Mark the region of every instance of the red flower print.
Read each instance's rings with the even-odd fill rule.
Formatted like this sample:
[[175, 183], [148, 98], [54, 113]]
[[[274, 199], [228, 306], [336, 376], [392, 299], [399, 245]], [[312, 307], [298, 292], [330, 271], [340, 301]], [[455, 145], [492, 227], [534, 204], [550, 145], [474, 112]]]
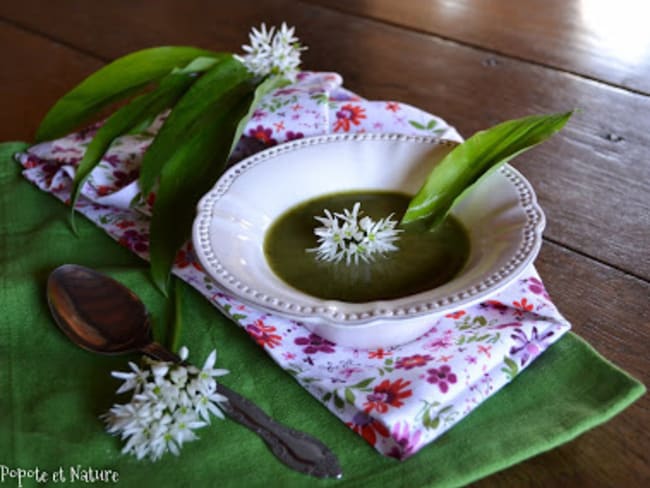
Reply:
[[388, 429], [380, 422], [374, 419], [364, 412], [359, 412], [353, 417], [352, 422], [346, 423], [352, 430], [359, 434], [370, 444], [374, 446], [377, 440], [377, 433], [383, 437], [387, 437], [389, 433]]
[[383, 359], [388, 356], [392, 355], [392, 352], [388, 351], [386, 351], [382, 348], [378, 348], [378, 349], [370, 351], [368, 351], [368, 358], [371, 359]]
[[446, 318], [458, 319], [459, 318], [466, 314], [467, 313], [463, 310], [461, 310], [451, 313], [445, 315]]
[[95, 187], [98, 196], [104, 196], [108, 195], [111, 191], [112, 189], [110, 186], [106, 185], [99, 185]]
[[116, 226], [121, 229], [127, 229], [125, 228], [133, 227], [135, 224], [135, 222], [128, 220], [119, 220], [121, 221], [117, 221]]
[[39, 165], [40, 164], [42, 164], [41, 160], [33, 156], [29, 155], [22, 163], [23, 167], [27, 169], [31, 169]]
[[345, 104], [336, 114], [337, 119], [334, 128], [334, 132], [341, 130], [347, 133], [350, 129], [350, 124], [359, 125], [361, 119], [366, 119], [365, 110], [363, 107], [350, 104]]
[[516, 314], [520, 316], [524, 314], [526, 312], [530, 312], [534, 310], [534, 306], [532, 303], [528, 303], [527, 298], [523, 298], [519, 301], [515, 300], [512, 305], [516, 308], [515, 313]]
[[257, 343], [263, 347], [267, 347], [272, 350], [276, 346], [281, 344], [282, 340], [281, 336], [273, 333], [276, 332], [276, 327], [267, 325], [260, 319], [257, 319], [254, 323], [247, 326], [246, 330]]
[[120, 237], [118, 242], [122, 245], [135, 252], [142, 253], [147, 252], [149, 248], [148, 245], [148, 235], [139, 233], [134, 229], [129, 229]]
[[269, 146], [276, 145], [278, 141], [271, 137], [273, 133], [272, 128], [266, 128], [259, 124], [255, 129], [251, 129], [248, 135], [260, 141]]
[[389, 111], [395, 112], [401, 109], [399, 103], [395, 102], [387, 102], [385, 108]]
[[491, 358], [491, 351], [490, 353], [492, 346], [490, 345], [487, 346], [483, 345], [479, 345], [478, 348], [478, 352], [484, 354], [489, 358]]
[[396, 362], [395, 367], [409, 370], [415, 367], [425, 366], [429, 361], [433, 359], [430, 355], [424, 355], [416, 354], [408, 357], [401, 358]]
[[495, 300], [488, 300], [482, 303], [479, 305], [483, 308], [492, 309], [498, 312], [503, 315], [508, 309], [508, 306], [499, 301]]
[[450, 366], [446, 365], [442, 365], [442, 366], [438, 368], [434, 368], [427, 370], [428, 375], [427, 382], [437, 385], [442, 393], [446, 393], [449, 388], [449, 384], [453, 384], [457, 382], [457, 377], [452, 371]]
[[186, 248], [181, 248], [178, 253], [175, 260], [174, 264], [179, 268], [183, 269], [191, 265], [198, 271], [203, 271], [203, 269], [199, 263], [194, 253], [193, 245], [189, 243]]
[[404, 404], [402, 399], [412, 396], [412, 389], [403, 390], [410, 385], [411, 381], [404, 381], [401, 377], [393, 382], [387, 379], [374, 388], [373, 392], [367, 396], [367, 401], [364, 405], [364, 412], [369, 413], [375, 409], [378, 413], [384, 413], [388, 410], [389, 406], [400, 407]]
[[286, 130], [285, 129], [284, 122], [282, 121], [281, 121], [273, 124], [276, 131]]

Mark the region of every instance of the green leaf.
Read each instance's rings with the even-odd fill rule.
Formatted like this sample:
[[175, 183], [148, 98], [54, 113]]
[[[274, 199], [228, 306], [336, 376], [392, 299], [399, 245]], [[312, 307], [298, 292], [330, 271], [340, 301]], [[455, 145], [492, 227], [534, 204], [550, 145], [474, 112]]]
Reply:
[[206, 119], [217, 116], [219, 100], [237, 85], [252, 78], [245, 67], [231, 55], [225, 55], [222, 60], [201, 76], [185, 94], [175, 106], [148, 149], [143, 158], [140, 171], [139, 183], [142, 195], [146, 197], [151, 191], [162, 170], [175, 153], [176, 149], [183, 145], [183, 141], [187, 141], [201, 124], [205, 124]]
[[150, 227], [150, 258], [152, 279], [161, 292], [165, 293], [167, 280], [176, 255], [177, 251], [189, 236], [197, 203], [201, 196], [208, 191], [223, 171], [229, 152], [232, 139], [239, 119], [248, 111], [252, 98], [253, 86], [246, 80], [236, 87], [226, 92], [208, 112], [192, 125], [192, 130], [182, 144], [177, 144], [176, 149], [162, 169]]
[[425, 130], [426, 128], [424, 125], [416, 121], [409, 121], [409, 124], [415, 128], [421, 130]]
[[174, 103], [195, 79], [189, 74], [170, 74], [162, 80], [159, 87], [154, 91], [139, 97], [110, 116], [96, 134], [88, 146], [76, 172], [71, 193], [71, 223], [74, 230], [74, 208], [83, 184], [116, 138], [160, 112]]
[[345, 398], [348, 403], [354, 405], [355, 397], [355, 396], [351, 389], [349, 388], [345, 388]]
[[339, 397], [338, 392], [335, 394], [333, 399], [334, 401], [335, 406], [339, 409], [343, 409], [345, 405], [344, 401]]
[[214, 55], [209, 57], [203, 56], [198, 57], [194, 59], [186, 66], [182, 68], [174, 68], [173, 73], [189, 74], [190, 73], [199, 73], [207, 71], [227, 56], [227, 54], [223, 53], [219, 53], [218, 55]]
[[519, 373], [519, 368], [516, 362], [505, 355], [504, 362], [506, 366], [500, 370], [505, 373], [510, 380], [514, 379], [514, 377]]
[[483, 326], [487, 325], [487, 321], [485, 317], [483, 316], [476, 316], [473, 321], [473, 323], [477, 323], [481, 326]]
[[561, 129], [571, 116], [572, 112], [548, 115], [532, 116], [505, 122], [484, 131], [478, 132], [447, 154], [440, 163], [435, 166], [422, 187], [411, 201], [401, 223], [408, 224], [416, 221], [431, 230], [442, 221], [453, 206], [467, 190], [492, 168], [496, 168], [534, 146], [544, 141]]
[[249, 110], [245, 116], [240, 121], [237, 127], [232, 143], [230, 153], [234, 150], [247, 124], [254, 112], [256, 107], [264, 96], [276, 89], [280, 88], [289, 84], [291, 82], [282, 76], [277, 75], [273, 75], [268, 77], [258, 85], [255, 91], [253, 100]]
[[431, 417], [431, 415], [430, 408], [428, 408], [424, 411], [423, 418], [423, 424], [425, 428], [429, 428], [432, 420]]
[[438, 122], [434, 119], [433, 119], [427, 124], [426, 128], [429, 130], [433, 130], [436, 127], [437, 123]]
[[198, 57], [219, 57], [221, 54], [192, 47], [173, 46], [146, 49], [129, 54], [114, 61], [92, 74], [60, 99], [56, 103], [45, 116], [36, 134], [36, 141], [54, 139], [68, 133], [91, 118], [99, 111], [112, 103], [124, 99], [145, 88], [149, 83], [157, 81], [176, 67], [184, 65]]
[[360, 389], [365, 388], [374, 381], [374, 378], [368, 378], [366, 379], [361, 381], [354, 385], [352, 386], [355, 388]]
[[175, 277], [173, 289], [174, 297], [174, 320], [172, 326], [170, 344], [171, 351], [177, 352], [181, 346], [181, 337], [183, 326], [183, 310], [182, 312], [185, 291], [184, 288], [183, 281]]

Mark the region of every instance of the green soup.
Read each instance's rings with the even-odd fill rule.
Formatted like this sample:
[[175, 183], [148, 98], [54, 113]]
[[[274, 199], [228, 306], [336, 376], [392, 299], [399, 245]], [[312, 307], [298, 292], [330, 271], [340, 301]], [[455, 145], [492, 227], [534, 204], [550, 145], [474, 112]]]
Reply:
[[326, 195], [300, 204], [281, 215], [272, 225], [265, 237], [264, 250], [268, 263], [277, 276], [292, 287], [315, 297], [356, 303], [403, 297], [437, 287], [451, 280], [462, 268], [469, 253], [469, 239], [463, 226], [451, 216], [433, 232], [407, 229], [400, 234], [400, 239], [395, 243], [400, 250], [376, 258], [373, 262], [347, 265], [343, 262], [335, 263], [319, 261], [314, 253], [305, 251], [318, 245], [314, 230], [321, 225], [314, 217], [323, 215], [325, 209], [335, 212], [351, 209], [356, 202], [360, 202], [363, 214], [377, 220], [394, 213], [394, 219], [399, 220], [405, 211], [411, 198], [404, 194], [392, 192], [350, 192]]

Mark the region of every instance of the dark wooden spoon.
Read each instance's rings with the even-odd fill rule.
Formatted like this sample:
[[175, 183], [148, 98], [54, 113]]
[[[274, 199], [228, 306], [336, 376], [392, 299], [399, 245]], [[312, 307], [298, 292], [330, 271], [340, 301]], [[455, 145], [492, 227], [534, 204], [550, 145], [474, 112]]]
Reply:
[[[153, 341], [149, 315], [142, 301], [130, 290], [110, 277], [89, 268], [68, 264], [56, 269], [50, 274], [47, 285], [47, 296], [50, 309], [56, 323], [72, 342], [87, 350], [102, 354], [118, 354], [140, 352], [163, 361], [181, 362], [180, 357]], [[322, 442], [307, 434], [287, 427], [276, 422], [249, 400], [219, 383], [218, 392], [228, 398], [228, 402], [222, 407], [226, 415], [258, 434], [267, 444], [276, 457], [294, 470], [320, 478], [340, 478], [342, 474], [337, 458]]]

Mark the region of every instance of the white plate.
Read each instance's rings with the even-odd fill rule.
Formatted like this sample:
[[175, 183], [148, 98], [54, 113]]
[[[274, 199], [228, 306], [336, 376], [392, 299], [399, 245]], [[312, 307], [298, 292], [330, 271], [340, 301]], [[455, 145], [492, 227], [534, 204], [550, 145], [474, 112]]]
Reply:
[[453, 214], [462, 222], [469, 233], [471, 250], [466, 265], [453, 280], [435, 289], [398, 299], [363, 303], [351, 303], [315, 298], [291, 287], [276, 276], [267, 264], [263, 250], [264, 237], [272, 222], [286, 210], [304, 201], [321, 195], [348, 190], [391, 190], [415, 194], [433, 166], [457, 143], [430, 138], [387, 134], [342, 134], [301, 139], [277, 146], [251, 156], [228, 170], [200, 202], [193, 230], [193, 241], [199, 259], [206, 271], [224, 289], [248, 304], [301, 322], [312, 331], [336, 343], [357, 347], [391, 346], [410, 341], [428, 330], [436, 316], [480, 301], [509, 284], [533, 261], [539, 251], [545, 219], [530, 185], [519, 172], [507, 165], [483, 179], [453, 210]]

